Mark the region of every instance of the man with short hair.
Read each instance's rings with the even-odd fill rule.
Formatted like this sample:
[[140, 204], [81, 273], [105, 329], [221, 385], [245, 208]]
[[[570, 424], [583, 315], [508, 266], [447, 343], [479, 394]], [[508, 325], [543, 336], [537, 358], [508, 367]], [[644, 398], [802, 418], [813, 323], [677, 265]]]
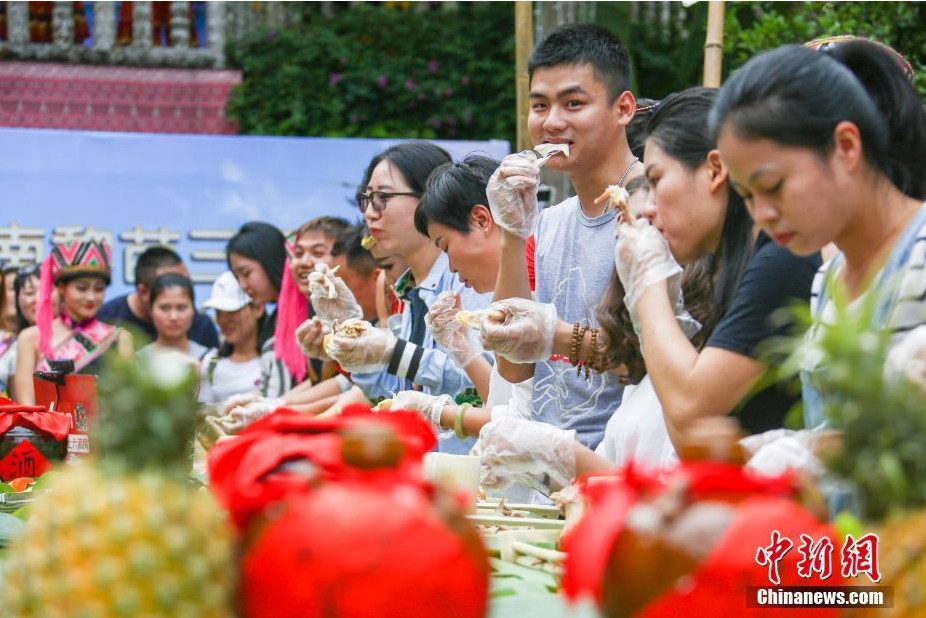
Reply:
[[365, 226], [357, 225], [346, 230], [335, 243], [331, 252], [332, 258], [332, 267], [340, 267], [338, 273], [352, 293], [363, 312], [363, 319], [375, 324], [378, 317], [376, 303], [376, 287], [380, 269], [372, 253], [363, 247], [362, 242], [365, 235]]
[[[170, 248], [163, 246], [150, 246], [138, 256], [134, 270], [135, 280], [135, 291], [112, 299], [103, 305], [97, 315], [103, 321], [114, 325], [121, 326], [146, 335], [149, 340], [138, 336], [135, 340], [136, 347], [142, 347], [156, 339], [157, 333], [151, 319], [150, 288], [157, 277], [169, 273], [175, 273], [189, 278], [188, 272], [179, 255]], [[217, 329], [209, 317], [196, 311], [188, 335], [189, 339], [209, 348], [217, 348], [219, 344]]]
[[[529, 133], [534, 144], [568, 144], [569, 154], [549, 157], [546, 166], [568, 173], [577, 194], [541, 212], [533, 222], [540, 171], [535, 154], [519, 153], [506, 157], [489, 186], [489, 199], [495, 218], [503, 229], [501, 272], [494, 296], [497, 300], [515, 297], [531, 299], [554, 305], [560, 320], [597, 328], [596, 309], [604, 297], [614, 268], [616, 209], [595, 202], [608, 185], [623, 184], [642, 173], [642, 166], [627, 146], [626, 128], [634, 115], [636, 103], [630, 87], [630, 59], [622, 43], [608, 31], [595, 25], [573, 24], [557, 28], [536, 47], [529, 61], [530, 87]], [[589, 381], [579, 375], [568, 359], [552, 357], [532, 365], [516, 365], [498, 360], [501, 376], [515, 383], [534, 375], [533, 418], [577, 433], [576, 438], [592, 449], [601, 441], [608, 419], [621, 402], [622, 386], [611, 372], [590, 372]]]

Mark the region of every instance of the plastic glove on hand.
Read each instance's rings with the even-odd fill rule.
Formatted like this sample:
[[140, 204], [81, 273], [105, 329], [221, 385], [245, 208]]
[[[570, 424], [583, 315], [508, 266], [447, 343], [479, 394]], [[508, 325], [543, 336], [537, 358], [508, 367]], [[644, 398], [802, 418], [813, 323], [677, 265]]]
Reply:
[[475, 327], [480, 333], [480, 340], [484, 348], [497, 354], [514, 363], [532, 363], [546, 360], [552, 354], [555, 329], [558, 321], [555, 306], [520, 298], [511, 298], [492, 303], [486, 310], [479, 312], [461, 312], [457, 319]]
[[888, 353], [885, 363], [884, 372], [885, 378], [892, 381], [898, 379], [902, 376], [920, 387], [926, 396], [926, 326], [919, 326], [910, 332], [896, 345], [892, 347]]
[[537, 155], [534, 151], [524, 151], [507, 156], [490, 178], [486, 190], [490, 210], [496, 223], [505, 230], [525, 240], [532, 233], [538, 213], [537, 197], [540, 175], [540, 167]]
[[235, 408], [249, 404], [259, 400], [261, 397], [258, 392], [248, 392], [234, 395], [225, 400], [221, 405], [221, 414], [218, 416], [226, 416], [232, 412]]
[[641, 331], [636, 304], [648, 287], [665, 280], [670, 302], [680, 326], [689, 338], [700, 329], [700, 324], [691, 317], [684, 306], [681, 288], [682, 268], [676, 261], [664, 236], [644, 218], [640, 218], [628, 221], [625, 215], [618, 226], [617, 239], [615, 246], [615, 264], [618, 275], [625, 290], [624, 300], [630, 314], [636, 334], [642, 340]]
[[237, 407], [228, 414], [218, 419], [218, 424], [229, 434], [235, 434], [239, 433], [251, 424], [264, 417], [283, 405], [283, 401], [278, 398], [262, 398], [246, 405]]
[[313, 271], [308, 276], [310, 294], [309, 299], [316, 314], [322, 322], [329, 326], [334, 321], [345, 321], [352, 318], [363, 319], [363, 312], [352, 292], [343, 280], [336, 273], [339, 267], [331, 269], [325, 264], [316, 264]]
[[481, 485], [487, 489], [501, 490], [514, 483], [521, 483], [548, 495], [553, 491], [558, 491], [574, 482], [576, 474], [575, 451], [575, 432], [562, 430], [544, 423], [513, 418], [505, 418], [487, 423], [480, 432], [478, 442], [470, 453], [481, 458]]
[[325, 337], [330, 331], [318, 317], [318, 315], [302, 323], [297, 329], [295, 333], [296, 340], [307, 357], [321, 359], [327, 361], [331, 360], [329, 356], [325, 353], [323, 342]]
[[461, 367], [465, 367], [481, 355], [470, 338], [469, 328], [455, 318], [461, 310], [461, 298], [459, 292], [451, 291], [444, 291], [436, 300], [425, 317], [426, 326], [430, 329], [435, 340], [454, 360]]
[[403, 410], [417, 412], [431, 427], [434, 432], [440, 437], [452, 434], [452, 431], [441, 429], [440, 420], [444, 407], [455, 404], [453, 400], [449, 395], [431, 395], [418, 391], [401, 391], [390, 400], [388, 406], [378, 407], [377, 410], [382, 411], [388, 410], [392, 411]]
[[324, 349], [329, 356], [340, 364], [343, 369], [350, 372], [369, 373], [384, 369], [395, 347], [397, 339], [390, 330], [373, 327], [369, 322], [356, 319], [351, 319], [334, 327], [332, 333], [324, 336]]

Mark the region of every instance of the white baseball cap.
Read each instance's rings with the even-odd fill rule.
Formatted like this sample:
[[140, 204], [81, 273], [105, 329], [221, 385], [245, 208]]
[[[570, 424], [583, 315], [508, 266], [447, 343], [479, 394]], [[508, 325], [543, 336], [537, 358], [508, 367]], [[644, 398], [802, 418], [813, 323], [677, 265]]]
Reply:
[[204, 308], [211, 308], [222, 311], [231, 312], [238, 311], [252, 302], [250, 297], [246, 294], [240, 286], [234, 274], [230, 271], [226, 271], [217, 278], [213, 285], [210, 298], [203, 305]]

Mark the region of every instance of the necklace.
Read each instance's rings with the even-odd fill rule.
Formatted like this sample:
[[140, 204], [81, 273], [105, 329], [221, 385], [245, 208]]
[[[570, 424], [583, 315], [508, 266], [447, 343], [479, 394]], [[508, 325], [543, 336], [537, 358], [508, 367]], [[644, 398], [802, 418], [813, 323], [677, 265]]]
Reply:
[[[634, 156], [631, 162], [620, 178], [618, 180], [616, 184], [623, 189], [627, 177], [634, 167], [639, 160], [639, 158]], [[611, 200], [607, 200], [604, 206], [602, 212], [597, 216], [602, 216], [607, 212], [611, 205]]]

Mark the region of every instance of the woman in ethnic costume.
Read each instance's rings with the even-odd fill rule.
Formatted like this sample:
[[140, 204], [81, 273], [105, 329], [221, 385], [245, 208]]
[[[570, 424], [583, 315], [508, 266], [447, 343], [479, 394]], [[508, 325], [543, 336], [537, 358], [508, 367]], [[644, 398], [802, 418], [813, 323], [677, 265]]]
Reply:
[[[102, 356], [113, 347], [122, 355], [130, 358], [134, 353], [130, 335], [127, 331], [100, 321], [96, 316], [103, 302], [106, 287], [111, 281], [111, 249], [105, 242], [92, 240], [55, 244], [42, 266], [36, 326], [24, 329], [19, 338], [15, 385], [18, 401], [27, 405], [34, 404], [33, 372], [50, 370], [49, 360], [74, 360], [76, 373], [92, 374], [99, 372]], [[60, 311], [57, 311], [51, 297], [55, 288], [60, 299]]]

